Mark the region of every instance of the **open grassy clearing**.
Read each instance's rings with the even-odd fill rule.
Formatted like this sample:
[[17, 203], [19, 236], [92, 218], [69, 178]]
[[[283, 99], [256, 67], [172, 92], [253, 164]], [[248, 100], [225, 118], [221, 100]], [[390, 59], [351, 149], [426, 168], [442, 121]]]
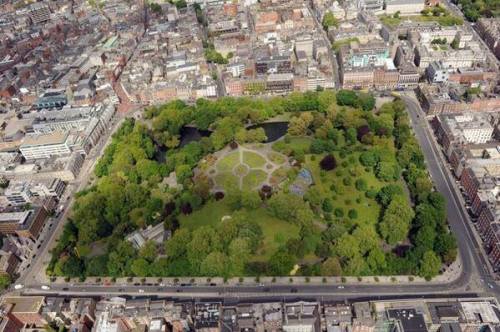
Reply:
[[232, 171], [233, 167], [237, 165], [239, 163], [240, 159], [239, 151], [235, 151], [226, 155], [217, 162], [216, 167], [219, 172], [228, 172]]
[[249, 190], [256, 189], [257, 186], [261, 183], [267, 179], [267, 174], [265, 171], [256, 169], [257, 170], [250, 170], [250, 171], [243, 179], [242, 186], [244, 190]]
[[[248, 211], [250, 219], [258, 222], [262, 229], [264, 237], [262, 245], [258, 250], [255, 256], [254, 255], [252, 261], [266, 261], [280, 246], [285, 244], [288, 239], [299, 237], [299, 227], [286, 221], [269, 216], [265, 209], [261, 208], [254, 210]], [[201, 209], [196, 211], [189, 215], [180, 215], [179, 220], [180, 226], [194, 230], [202, 226], [215, 226], [221, 222], [221, 218], [225, 216], [231, 215], [232, 211], [224, 200], [218, 201], [211, 201], [204, 205]]]
[[248, 151], [243, 151], [243, 162], [249, 166], [251, 168], [260, 168], [264, 166], [266, 162], [266, 160], [260, 155], [256, 153]]

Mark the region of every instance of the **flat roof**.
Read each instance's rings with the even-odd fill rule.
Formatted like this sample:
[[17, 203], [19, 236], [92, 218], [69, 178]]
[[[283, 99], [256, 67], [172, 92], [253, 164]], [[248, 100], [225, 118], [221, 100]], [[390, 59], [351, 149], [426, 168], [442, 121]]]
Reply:
[[29, 297], [23, 296], [24, 297], [18, 296], [13, 297], [5, 297], [1, 304], [12, 304], [13, 306], [11, 313], [27, 313], [38, 312], [43, 304], [44, 300], [44, 296], [33, 296]]
[[34, 146], [44, 145], [61, 144], [65, 142], [70, 132], [63, 133], [65, 132], [57, 131], [50, 134], [34, 136], [26, 136], [21, 148], [25, 147]]

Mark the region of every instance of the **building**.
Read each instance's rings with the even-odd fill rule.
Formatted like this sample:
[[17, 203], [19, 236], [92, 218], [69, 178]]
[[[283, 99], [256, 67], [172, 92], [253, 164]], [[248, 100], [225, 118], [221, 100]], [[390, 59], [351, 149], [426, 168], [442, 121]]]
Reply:
[[430, 83], [444, 83], [448, 82], [449, 78], [449, 74], [448, 69], [446, 69], [441, 61], [434, 61], [430, 63], [430, 64], [426, 69], [426, 74], [428, 79]]
[[61, 108], [66, 105], [68, 101], [66, 96], [63, 90], [48, 90], [39, 97], [36, 102], [34, 106], [38, 109], [44, 109]]
[[0, 233], [6, 235], [16, 235], [20, 237], [29, 238], [33, 240], [36, 240], [48, 216], [47, 210], [43, 207], [35, 207], [31, 209], [24, 211], [4, 212], [0, 213]]
[[150, 225], [145, 229], [137, 230], [127, 236], [126, 240], [132, 243], [135, 248], [138, 249], [142, 247], [147, 241], [152, 241], [158, 244], [161, 244], [170, 237], [171, 234], [170, 231], [165, 230], [163, 222], [162, 222], [154, 226]]
[[425, 0], [387, 0], [385, 4], [385, 13], [388, 15], [392, 15], [398, 12], [402, 15], [420, 14], [420, 13], [425, 7]]
[[23, 156], [27, 160], [48, 158], [55, 156], [69, 155], [71, 152], [69, 137], [70, 138], [69, 132], [55, 132], [50, 134], [37, 136], [27, 136], [20, 148], [19, 148]]
[[313, 332], [320, 331], [319, 308], [318, 303], [298, 302], [294, 303], [284, 303], [284, 310], [283, 331], [288, 332]]
[[423, 314], [418, 312], [413, 308], [406, 308], [404, 309], [391, 309], [387, 310], [387, 315], [388, 319], [394, 323], [395, 327], [395, 331], [402, 332], [426, 332], [428, 331], [425, 320]]
[[0, 257], [0, 275], [6, 275], [12, 278], [15, 274], [19, 265], [20, 261], [14, 254], [9, 252], [10, 253], [1, 254]]
[[29, 7], [28, 11], [28, 15], [31, 20], [33, 24], [37, 24], [45, 22], [49, 20], [50, 18], [50, 10], [47, 4], [43, 3], [34, 3]]
[[480, 18], [477, 23], [475, 27], [481, 37], [496, 56], [500, 60], [500, 21], [496, 18]]
[[3, 299], [0, 305], [9, 317], [16, 320], [22, 324], [42, 328], [48, 323], [42, 316], [41, 312], [44, 305], [44, 297], [38, 296], [10, 296]]

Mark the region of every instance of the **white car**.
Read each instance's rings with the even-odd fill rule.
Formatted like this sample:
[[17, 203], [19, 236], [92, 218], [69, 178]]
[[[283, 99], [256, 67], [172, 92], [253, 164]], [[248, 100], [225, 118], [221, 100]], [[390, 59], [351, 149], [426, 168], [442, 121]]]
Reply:
[[25, 287], [23, 286], [25, 285], [20, 284], [16, 284], [14, 287], [15, 290], [19, 290]]
[[43, 290], [50, 290], [50, 287], [46, 285], [42, 285], [41, 288]]
[[139, 293], [144, 293], [144, 290], [143, 289], [139, 289]]
[[341, 285], [336, 288], [340, 289], [344, 289], [344, 286]]

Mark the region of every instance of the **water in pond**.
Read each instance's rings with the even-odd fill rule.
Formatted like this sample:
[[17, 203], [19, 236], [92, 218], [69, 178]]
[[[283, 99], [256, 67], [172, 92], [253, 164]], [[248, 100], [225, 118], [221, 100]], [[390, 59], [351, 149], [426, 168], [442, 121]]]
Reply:
[[247, 129], [250, 129], [263, 128], [267, 137], [267, 139], [266, 143], [274, 142], [275, 141], [282, 137], [287, 133], [288, 127], [288, 122], [267, 122], [269, 123], [264, 123], [247, 127]]
[[207, 130], [202, 130], [195, 127], [192, 127], [186, 126], [181, 129], [180, 134], [180, 146], [182, 147], [189, 143], [194, 141], [198, 141], [203, 137], [209, 137], [212, 132], [213, 131]]

